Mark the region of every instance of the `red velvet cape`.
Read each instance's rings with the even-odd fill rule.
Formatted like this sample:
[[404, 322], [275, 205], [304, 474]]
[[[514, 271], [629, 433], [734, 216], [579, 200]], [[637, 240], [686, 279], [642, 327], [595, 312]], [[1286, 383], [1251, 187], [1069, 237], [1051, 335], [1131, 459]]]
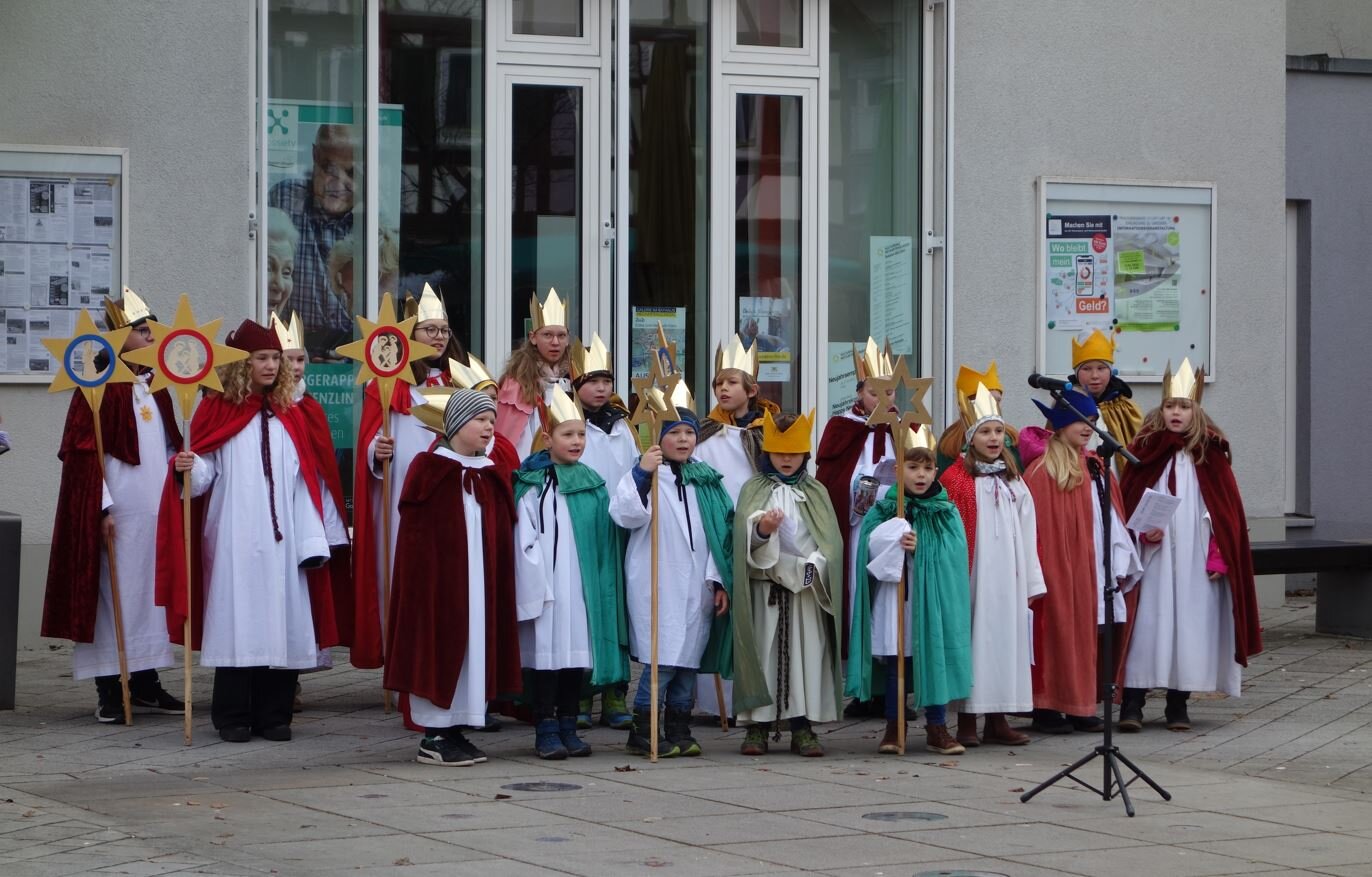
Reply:
[[977, 506], [975, 476], [966, 471], [963, 455], [958, 455], [939, 477], [940, 483], [945, 487], [950, 499], [958, 509], [964, 525], [968, 550], [969, 570], [975, 555], [975, 548], [977, 529]]
[[[192, 622], [192, 648], [198, 649], [203, 625], [204, 583], [200, 554], [204, 523], [204, 502], [209, 496], [208, 492], [192, 502], [191, 529], [191, 585], [188, 604], [182, 511], [182, 490], [173, 462], [169, 462], [159, 514], [157, 538], [156, 604], [166, 608], [169, 634], [174, 643], [184, 644], [183, 625], [188, 616]], [[219, 394], [201, 398], [191, 422], [191, 450], [197, 454], [212, 453], [248, 426], [261, 412], [260, 397], [252, 396], [240, 404], [232, 404]], [[316, 510], [322, 514], [322, 496], [314, 451], [300, 406], [293, 405], [285, 409], [273, 409], [292, 441], [300, 462], [300, 470]], [[332, 600], [326, 578], [310, 577], [309, 582], [311, 609], [317, 643], [322, 647], [336, 645], [337, 637]]]
[[[41, 635], [88, 643], [93, 641], [99, 593], [101, 558], [104, 546], [100, 528], [102, 500], [101, 461], [97, 459], [92, 411], [79, 390], [72, 397], [57, 457], [63, 464], [53, 533], [41, 628]], [[122, 383], [106, 384], [100, 415], [104, 453], [128, 465], [141, 465], [137, 428], [132, 403], [132, 384]], [[161, 416], [168, 444], [179, 448], [181, 439], [170, 396], [164, 389], [153, 395]], [[147, 461], [150, 466], [166, 464], [164, 460]]]
[[[845, 577], [855, 548], [850, 544], [851, 530], [850, 526], [852, 479], [868, 436], [875, 431], [884, 439], [891, 434], [888, 425], [872, 427], [843, 416], [833, 416], [827, 422], [815, 456], [816, 468], [815, 476], [824, 486], [833, 506], [844, 548]], [[843, 640], [841, 654], [847, 656], [850, 621], [849, 589], [845, 588], [842, 599], [842, 626]], [[884, 449], [884, 441], [874, 447]]]
[[[331, 592], [335, 617], [336, 638], [339, 645], [349, 645], [352, 639], [353, 621], [353, 595], [351, 565], [351, 549], [349, 545], [331, 546], [330, 562], [327, 566], [307, 571], [313, 587], [327, 587]], [[317, 399], [307, 393], [296, 403], [304, 420], [319, 472], [339, 514], [346, 521], [346, 508], [343, 487], [326, 414]]]
[[[388, 620], [388, 642], [392, 643], [384, 673], [385, 688], [425, 698], [441, 708], [450, 707], [468, 645], [469, 612], [467, 570], [468, 527], [462, 500], [464, 490], [474, 495], [482, 509], [482, 550], [485, 567], [486, 671], [485, 688], [488, 700], [521, 690], [521, 667], [515, 606], [514, 549], [513, 531], [516, 514], [510, 482], [492, 467], [471, 469], [451, 458], [429, 451], [414, 458], [401, 495], [399, 528]], [[408, 721], [408, 698], [401, 699]]]
[[[1207, 437], [1205, 461], [1195, 465], [1203, 501], [1212, 519], [1213, 535], [1228, 569], [1227, 578], [1231, 590], [1235, 633], [1235, 661], [1246, 668], [1248, 658], [1262, 651], [1261, 632], [1245, 510], [1232, 470], [1230, 447], [1226, 440], [1212, 435]], [[1158, 483], [1168, 462], [1184, 448], [1184, 438], [1175, 432], [1141, 432], [1128, 449], [1140, 460], [1139, 465], [1128, 465], [1122, 477], [1121, 484], [1125, 508], [1131, 515], [1147, 489]]]
[[[1037, 549], [1048, 592], [1032, 604], [1034, 660], [1031, 670], [1035, 707], [1080, 716], [1093, 715], [1101, 693], [1098, 679], [1097, 562], [1094, 549], [1096, 486], [1084, 469], [1085, 480], [1072, 491], [1061, 490], [1049, 472], [1042, 457], [1029, 466], [1024, 479], [1034, 499], [1037, 522]], [[1113, 640], [1116, 670], [1121, 670], [1132, 624], [1127, 624]], [[1112, 502], [1117, 513], [1125, 520], [1118, 482], [1112, 479]], [[1138, 588], [1125, 595], [1127, 618], [1132, 621]], [[1094, 451], [1085, 456], [1100, 461]]]

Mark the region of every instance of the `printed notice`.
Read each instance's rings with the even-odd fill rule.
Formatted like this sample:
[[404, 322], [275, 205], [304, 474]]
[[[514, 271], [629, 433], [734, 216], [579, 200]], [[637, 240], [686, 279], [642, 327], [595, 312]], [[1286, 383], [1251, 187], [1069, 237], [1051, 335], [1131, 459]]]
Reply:
[[1114, 256], [1113, 217], [1109, 215], [1051, 215], [1047, 216], [1045, 267], [1045, 318], [1049, 329], [1072, 330], [1109, 327], [1114, 316]]
[[913, 355], [913, 239], [908, 236], [874, 236], [869, 238], [870, 272], [869, 304], [870, 308], [870, 334], [880, 344], [890, 343], [893, 355]]
[[1180, 289], [1182, 265], [1181, 240], [1178, 217], [1163, 215], [1130, 216], [1122, 214], [1116, 218], [1114, 232], [1119, 264], [1114, 291], [1119, 329], [1123, 331], [1179, 331], [1181, 327]]

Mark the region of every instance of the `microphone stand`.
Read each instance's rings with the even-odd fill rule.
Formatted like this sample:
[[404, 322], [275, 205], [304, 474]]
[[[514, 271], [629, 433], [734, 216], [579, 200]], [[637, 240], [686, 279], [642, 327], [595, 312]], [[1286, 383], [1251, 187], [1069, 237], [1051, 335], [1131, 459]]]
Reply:
[[[1172, 800], [1170, 794], [1125, 756], [1113, 742], [1113, 707], [1116, 690], [1114, 650], [1114, 597], [1121, 590], [1112, 573], [1111, 552], [1112, 504], [1110, 487], [1113, 455], [1118, 453], [1133, 465], [1139, 462], [1110, 435], [1092, 422], [1056, 389], [1050, 393], [1060, 404], [1074, 412], [1095, 431], [1102, 441], [1097, 451], [1102, 464], [1089, 467], [1096, 489], [1101, 513], [1102, 557], [1104, 576], [1104, 613], [1103, 658], [1105, 673], [1100, 688], [1105, 707], [1104, 725], [1102, 741], [1083, 757], [1021, 796], [1021, 802], [1027, 802], [1042, 791], [1064, 779], [1069, 779], [1098, 794], [1107, 802], [1116, 796], [1120, 797], [1130, 818], [1136, 814], [1126, 787], [1140, 778], [1166, 801]], [[1099, 788], [1076, 776], [1076, 771], [1098, 757], [1104, 761], [1102, 783]], [[1134, 774], [1127, 783], [1123, 778], [1120, 762]]]

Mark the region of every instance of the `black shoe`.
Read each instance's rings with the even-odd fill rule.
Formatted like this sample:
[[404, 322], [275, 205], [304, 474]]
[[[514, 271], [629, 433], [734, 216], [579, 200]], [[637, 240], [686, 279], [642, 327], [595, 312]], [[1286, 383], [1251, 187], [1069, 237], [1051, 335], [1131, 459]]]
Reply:
[[1168, 690], [1165, 711], [1166, 726], [1168, 730], [1183, 731], [1191, 729], [1191, 722], [1188, 715], [1187, 702], [1190, 692], [1172, 690]]
[[441, 766], [470, 766], [474, 764], [474, 759], [444, 732], [444, 734], [426, 736], [421, 742], [416, 759], [417, 763]]
[[291, 728], [287, 725], [273, 726], [275, 727], [264, 728], [256, 731], [263, 739], [274, 742], [284, 742], [292, 740]]
[[143, 713], [158, 713], [170, 715], [184, 715], [185, 709], [184, 703], [176, 698], [159, 686], [153, 689], [136, 691], [131, 692], [131, 701], [134, 712]]
[[445, 738], [471, 758], [473, 763], [484, 763], [488, 761], [487, 755], [480, 749], [474, 745], [457, 728], [451, 728], [444, 734]]
[[1033, 716], [1032, 729], [1041, 733], [1058, 735], [1071, 733], [1074, 729], [1072, 724], [1061, 712], [1045, 709], [1034, 709]]
[[1101, 733], [1104, 729], [1104, 722], [1102, 718], [1094, 715], [1090, 716], [1066, 716], [1075, 731], [1091, 733]]
[[1142, 689], [1125, 689], [1121, 704], [1118, 725], [1120, 732], [1134, 733], [1141, 730], [1143, 723], [1143, 708], [1146, 696], [1146, 691]]
[[702, 751], [699, 744], [690, 733], [690, 710], [673, 708], [669, 706], [665, 711], [665, 736], [671, 745], [677, 749], [680, 756], [699, 756]]
[[[652, 744], [651, 737], [651, 713], [649, 709], [635, 707], [634, 712], [634, 726], [629, 730], [625, 748], [627, 754], [643, 756], [650, 756]], [[674, 757], [680, 754], [676, 746], [663, 736], [663, 727], [659, 725], [658, 758]]]
[[848, 703], [843, 712], [843, 718], [868, 718], [877, 715], [873, 710], [873, 700], [862, 701], [855, 698]]
[[252, 735], [251, 728], [244, 726], [219, 728], [219, 736], [224, 742], [237, 743], [245, 743], [250, 741]]
[[117, 676], [96, 677], [95, 681], [97, 690], [98, 701], [94, 716], [98, 723], [113, 723], [123, 721], [122, 687]]
[[488, 711], [485, 716], [485, 723], [481, 727], [472, 729], [479, 732], [488, 733], [499, 732], [503, 726], [501, 721]]

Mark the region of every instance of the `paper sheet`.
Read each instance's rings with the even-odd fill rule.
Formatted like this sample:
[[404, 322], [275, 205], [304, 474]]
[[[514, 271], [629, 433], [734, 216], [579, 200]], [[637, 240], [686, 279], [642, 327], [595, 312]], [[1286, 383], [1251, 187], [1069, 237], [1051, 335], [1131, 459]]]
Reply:
[[1180, 503], [1179, 498], [1148, 488], [1144, 493], [1133, 514], [1126, 525], [1129, 530], [1140, 533], [1144, 533], [1149, 531], [1166, 529]]

